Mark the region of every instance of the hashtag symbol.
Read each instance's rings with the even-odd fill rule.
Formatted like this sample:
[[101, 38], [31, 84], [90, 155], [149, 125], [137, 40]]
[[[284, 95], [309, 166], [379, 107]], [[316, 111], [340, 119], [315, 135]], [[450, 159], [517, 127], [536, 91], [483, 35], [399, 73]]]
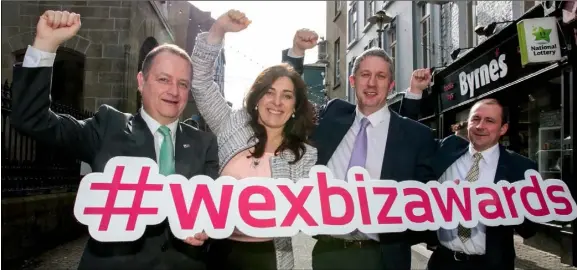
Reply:
[[[126, 228], [127, 231], [133, 231], [135, 228], [138, 216], [143, 215], [156, 215], [158, 212], [158, 208], [154, 207], [150, 207], [146, 208], [141, 206], [142, 201], [145, 191], [163, 191], [163, 184], [147, 184], [148, 175], [150, 171], [150, 167], [143, 167], [139, 177], [138, 183], [121, 183], [125, 166], [117, 166], [113, 178], [112, 183], [91, 183], [90, 190], [101, 190], [108, 191], [106, 202], [104, 207], [86, 207], [84, 210], [84, 214], [89, 215], [102, 215], [99, 227], [99, 231], [107, 231], [111, 219], [113, 215], [127, 215], [129, 216]], [[119, 191], [133, 191], [135, 192], [131, 207], [115, 207], [115, 202]]]

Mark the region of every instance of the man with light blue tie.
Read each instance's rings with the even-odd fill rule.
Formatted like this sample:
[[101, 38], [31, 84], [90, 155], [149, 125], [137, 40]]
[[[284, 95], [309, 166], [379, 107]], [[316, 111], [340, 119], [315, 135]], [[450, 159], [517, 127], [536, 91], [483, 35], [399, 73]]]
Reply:
[[[331, 100], [319, 114], [319, 123], [311, 139], [318, 148], [318, 164], [325, 165], [331, 169], [335, 178], [345, 180], [348, 169], [354, 166], [364, 167], [373, 179], [384, 179], [400, 181], [409, 180], [426, 181], [436, 179], [429, 164], [429, 158], [434, 152], [436, 146], [432, 131], [427, 127], [417, 122], [400, 116], [386, 105], [387, 96], [394, 87], [394, 67], [391, 59], [383, 49], [371, 48], [358, 56], [354, 63], [352, 73], [349, 80], [356, 93], [357, 105], [338, 99]], [[396, 233], [374, 234], [365, 234], [357, 231], [347, 235], [318, 235], [312, 256], [312, 269], [364, 269], [409, 270], [411, 266], [411, 245], [425, 241], [420, 233], [411, 231]], [[420, 98], [420, 95], [412, 95], [409, 91], [406, 98]]]

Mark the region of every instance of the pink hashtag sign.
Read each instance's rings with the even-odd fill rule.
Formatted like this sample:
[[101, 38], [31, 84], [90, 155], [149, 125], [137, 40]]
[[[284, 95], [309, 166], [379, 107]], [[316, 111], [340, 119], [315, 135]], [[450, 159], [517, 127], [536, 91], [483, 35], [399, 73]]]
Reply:
[[184, 239], [204, 230], [210, 238], [218, 239], [227, 238], [237, 229], [251, 237], [292, 237], [300, 231], [311, 236], [318, 234], [345, 234], [357, 230], [366, 233], [384, 233], [411, 230], [418, 231], [456, 228], [458, 224], [471, 228], [481, 222], [487, 226], [515, 225], [520, 224], [526, 219], [540, 223], [555, 221], [569, 222], [577, 218], [577, 205], [566, 183], [559, 179], [543, 179], [536, 170], [526, 170], [524, 179], [513, 182], [503, 180], [496, 182], [479, 181], [472, 183], [463, 180], [458, 184], [452, 181], [440, 182], [433, 180], [425, 183], [413, 180], [399, 181], [383, 179], [372, 179], [365, 168], [353, 167], [348, 171], [346, 180], [334, 178], [330, 168], [318, 165], [312, 167], [307, 178], [296, 179], [257, 177], [241, 179], [225, 176], [214, 179], [205, 175], [196, 175], [189, 179], [177, 174], [165, 176], [159, 174], [158, 166], [152, 159], [135, 157], [115, 157], [108, 162], [103, 173], [92, 173], [82, 178], [75, 204], [74, 213], [79, 222], [88, 226], [90, 235], [98, 241], [107, 242], [135, 241], [143, 236], [146, 226], [158, 224], [166, 219], [175, 238]]
[[148, 176], [158, 175], [158, 168], [155, 162], [149, 159], [135, 159], [127, 157], [118, 157], [110, 160], [107, 164], [103, 173], [95, 173], [87, 175], [81, 182], [74, 210], [75, 215], [80, 222], [89, 226], [90, 233], [95, 239], [103, 242], [114, 241], [132, 241], [141, 237], [147, 225], [160, 224], [165, 218], [157, 202], [163, 200], [163, 186], [162, 179]]

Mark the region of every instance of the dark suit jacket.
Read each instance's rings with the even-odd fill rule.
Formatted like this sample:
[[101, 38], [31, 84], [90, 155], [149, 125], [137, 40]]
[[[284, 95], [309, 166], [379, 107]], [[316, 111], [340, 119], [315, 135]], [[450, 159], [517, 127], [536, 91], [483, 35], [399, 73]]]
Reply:
[[[430, 159], [436, 147], [432, 131], [424, 125], [412, 120], [402, 117], [390, 109], [391, 116], [389, 129], [381, 172], [380, 179], [401, 181], [408, 180], [417, 180], [425, 182], [435, 179], [430, 163]], [[319, 123], [312, 137], [313, 144], [318, 150], [318, 159], [317, 164], [326, 165], [349, 129], [353, 123], [356, 115], [356, 106], [346, 101], [333, 98], [319, 114]], [[410, 246], [425, 240], [422, 232], [405, 231], [400, 233], [385, 233], [379, 235], [387, 265], [391, 269], [410, 269]]]
[[304, 70], [304, 57], [300, 58], [293, 58], [288, 56], [288, 53], [289, 49], [286, 49], [282, 51], [282, 62], [290, 64], [298, 73], [302, 75]]
[[[515, 252], [513, 236], [515, 232], [524, 238], [528, 238], [534, 236], [536, 232], [534, 223], [527, 220], [522, 224], [515, 226], [510, 226], [486, 227], [486, 250], [487, 266], [493, 269], [514, 269]], [[506, 180], [510, 182], [514, 182], [525, 179], [524, 174], [526, 170], [531, 169], [537, 170], [537, 165], [532, 161], [527, 158], [506, 149], [501, 145], [499, 145], [500, 155], [497, 169], [494, 181], [496, 183], [501, 180]], [[439, 177], [460, 157], [468, 151], [469, 142], [455, 135], [451, 135], [440, 141], [438, 150], [432, 163], [435, 174]], [[434, 245], [439, 245], [436, 233], [429, 244]]]
[[[487, 227], [486, 232], [486, 252], [488, 266], [495, 267], [492, 269], [514, 269], [514, 263], [515, 255], [513, 235], [515, 232], [524, 238], [528, 238], [534, 236], [536, 232], [535, 225], [533, 222], [526, 220], [523, 224], [516, 226], [509, 226]], [[524, 179], [524, 172], [529, 169], [538, 170], [536, 163], [527, 158], [506, 149], [501, 145], [499, 145], [500, 154], [495, 179], [495, 183], [500, 180], [506, 180], [510, 182], [515, 182]], [[461, 156], [467, 152], [468, 148], [469, 142], [464, 139], [454, 135], [451, 135], [438, 142], [438, 146], [432, 164], [436, 179], [440, 178], [445, 171]], [[420, 105], [420, 100], [412, 100], [404, 98], [402, 105], [403, 110], [406, 114], [415, 120], [418, 116]], [[428, 235], [428, 244], [434, 246], [439, 244], [438, 239], [436, 233]]]
[[[15, 66], [14, 75], [11, 123], [17, 130], [34, 138], [39, 141], [52, 145], [77, 157], [90, 165], [94, 172], [102, 172], [108, 160], [116, 156], [148, 157], [156, 161], [153, 135], [140, 115], [125, 114], [107, 105], [102, 105], [92, 118], [84, 120], [78, 120], [69, 115], [57, 114], [50, 110], [50, 99], [52, 68], [48, 67], [30, 68]], [[179, 244], [183, 242], [173, 238], [165, 222], [159, 225], [148, 227], [143, 237], [135, 242], [117, 243], [102, 243], [90, 238], [88, 242], [79, 267], [84, 268], [97, 264], [106, 269], [153, 268], [164, 262], [158, 262], [172, 242]], [[175, 143], [175, 172], [189, 178], [195, 175], [203, 174], [216, 178], [218, 174], [217, 138], [211, 133], [203, 132], [179, 122]], [[184, 246], [184, 252], [197, 252], [200, 248]]]

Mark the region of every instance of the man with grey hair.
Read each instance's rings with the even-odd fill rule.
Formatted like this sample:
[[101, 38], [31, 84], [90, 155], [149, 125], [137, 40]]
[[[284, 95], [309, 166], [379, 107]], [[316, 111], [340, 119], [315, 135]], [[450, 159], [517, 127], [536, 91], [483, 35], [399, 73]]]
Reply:
[[[332, 99], [319, 114], [319, 123], [311, 139], [316, 144], [318, 151], [318, 164], [330, 168], [335, 178], [345, 180], [349, 169], [354, 166], [364, 167], [373, 179], [383, 179], [400, 181], [411, 180], [427, 181], [435, 179], [428, 160], [434, 152], [436, 144], [430, 128], [417, 122], [400, 116], [387, 106], [387, 97], [394, 86], [394, 67], [391, 59], [383, 49], [371, 48], [362, 53], [355, 61], [349, 80], [355, 91], [357, 101], [356, 105], [340, 99]], [[354, 231], [346, 235], [318, 235], [312, 256], [313, 269], [400, 269], [409, 270], [411, 266], [411, 245], [425, 241], [419, 232], [408, 231], [393, 233], [371, 234]], [[416, 70], [411, 80], [411, 88], [423, 89], [429, 86], [423, 79], [430, 75], [427, 70]], [[406, 98], [420, 98], [420, 94], [416, 96], [407, 90]]]

